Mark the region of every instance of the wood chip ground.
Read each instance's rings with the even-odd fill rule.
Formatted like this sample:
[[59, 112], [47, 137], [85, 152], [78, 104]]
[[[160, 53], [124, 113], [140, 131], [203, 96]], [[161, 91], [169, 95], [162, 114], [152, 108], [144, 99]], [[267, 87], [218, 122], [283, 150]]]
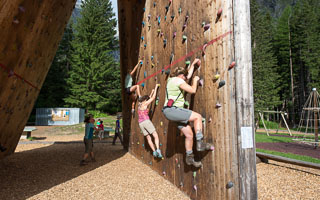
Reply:
[[[79, 164], [85, 146], [81, 142], [83, 135], [70, 135], [52, 136], [48, 135], [35, 143], [19, 144], [16, 150], [16, 153], [0, 161], [0, 200], [13, 199], [105, 199], [109, 200], [116, 199], [127, 200], [153, 199], [157, 200], [162, 199], [175, 199], [180, 200], [189, 199], [186, 195], [168, 181], [165, 176], [160, 175], [128, 153], [124, 151], [119, 143], [115, 146], [111, 145], [111, 139], [105, 140], [104, 143], [94, 143], [94, 149], [96, 156], [97, 162], [89, 162], [87, 166], [80, 167]], [[320, 183], [320, 170], [311, 169], [270, 161], [270, 164], [261, 163], [257, 164], [258, 190], [259, 199], [320, 199], [319, 187]], [[65, 141], [56, 144], [52, 141]]]

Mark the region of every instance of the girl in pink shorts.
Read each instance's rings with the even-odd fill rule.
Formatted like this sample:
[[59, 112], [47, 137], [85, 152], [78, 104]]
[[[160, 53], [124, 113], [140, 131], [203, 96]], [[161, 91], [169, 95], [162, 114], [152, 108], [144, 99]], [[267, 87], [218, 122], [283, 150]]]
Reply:
[[[155, 100], [159, 84], [157, 84], [155, 88], [151, 93], [150, 96], [146, 95], [139, 98], [138, 100], [139, 104], [138, 106], [139, 126], [146, 137], [149, 145], [153, 152], [153, 156], [156, 157], [161, 158], [163, 157], [161, 153], [161, 151], [159, 147], [159, 138], [155, 128], [150, 119], [148, 114], [149, 112], [148, 105], [152, 103]], [[151, 135], [153, 135], [155, 143], [155, 145], [154, 145], [152, 140]], [[155, 148], [156, 145], [156, 150]]]

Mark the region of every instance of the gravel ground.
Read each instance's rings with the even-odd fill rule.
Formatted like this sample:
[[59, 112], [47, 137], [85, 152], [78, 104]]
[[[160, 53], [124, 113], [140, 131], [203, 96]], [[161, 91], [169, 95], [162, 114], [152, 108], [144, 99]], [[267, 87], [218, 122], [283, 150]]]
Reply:
[[[148, 199], [175, 199], [180, 200], [189, 199], [188, 197], [163, 177], [155, 172], [128, 153], [124, 151], [119, 143], [113, 147], [110, 143], [111, 138], [103, 143], [95, 143], [94, 150], [96, 153], [97, 162], [92, 162], [81, 168], [79, 164], [84, 148], [83, 143], [50, 143], [50, 141], [81, 141], [84, 135], [62, 135], [58, 136], [46, 135], [39, 132], [31, 136], [39, 137], [46, 144], [36, 143], [19, 144], [14, 155], [7, 157], [0, 161], [0, 178], [1, 182], [0, 195], [0, 200], [13, 199], [107, 199], [135, 200]], [[319, 187], [320, 183], [320, 170], [311, 169], [270, 161], [270, 164], [261, 163], [257, 164], [258, 192], [259, 199], [320, 199]]]

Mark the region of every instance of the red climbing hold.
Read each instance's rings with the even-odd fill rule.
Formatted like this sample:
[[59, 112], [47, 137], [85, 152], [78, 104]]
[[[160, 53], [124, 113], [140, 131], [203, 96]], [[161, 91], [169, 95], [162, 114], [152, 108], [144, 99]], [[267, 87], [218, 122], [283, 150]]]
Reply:
[[231, 70], [233, 68], [235, 68], [233, 67], [237, 64], [236, 63], [234, 60], [233, 63], [232, 61], [228, 68], [228, 70]]
[[206, 30], [210, 29], [210, 24], [208, 24], [204, 26], [204, 31], [208, 31]]
[[222, 14], [222, 10], [223, 12], [222, 8], [219, 8], [217, 15], [217, 17], [215, 22], [216, 24], [219, 20]]

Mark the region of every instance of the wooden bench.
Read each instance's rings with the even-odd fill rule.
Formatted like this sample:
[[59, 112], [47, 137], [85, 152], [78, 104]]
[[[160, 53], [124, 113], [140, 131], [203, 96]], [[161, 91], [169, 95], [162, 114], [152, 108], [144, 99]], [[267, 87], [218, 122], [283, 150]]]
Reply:
[[21, 139], [27, 139], [31, 137], [31, 132], [37, 130], [35, 127], [25, 127], [22, 134]]

